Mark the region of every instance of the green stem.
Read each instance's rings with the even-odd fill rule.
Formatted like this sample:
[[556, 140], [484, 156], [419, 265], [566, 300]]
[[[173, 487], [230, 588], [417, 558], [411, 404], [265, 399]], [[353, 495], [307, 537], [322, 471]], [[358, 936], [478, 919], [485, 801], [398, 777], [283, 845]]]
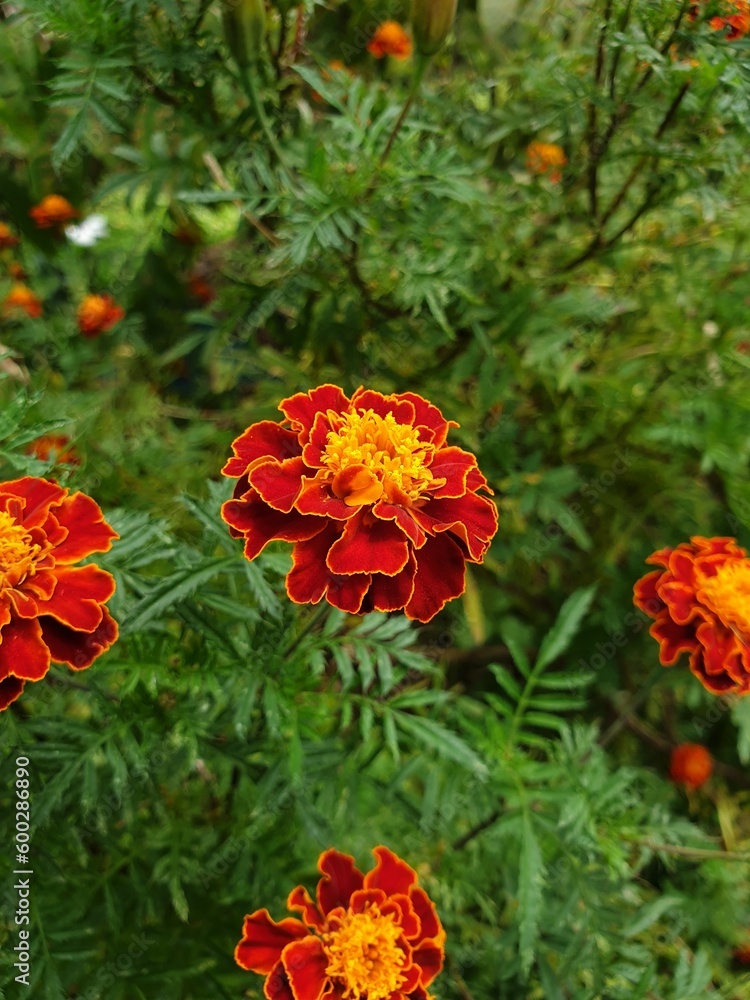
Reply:
[[240, 66], [240, 74], [244, 90], [263, 133], [277, 161], [287, 175], [289, 182], [294, 186], [290, 171], [286, 165], [284, 156], [268, 120], [265, 110], [258, 94], [255, 79], [249, 66]]
[[302, 639], [309, 634], [318, 623], [326, 616], [329, 606], [325, 601], [321, 601], [313, 613], [297, 635], [293, 638], [281, 652], [282, 657], [288, 657], [300, 644]]

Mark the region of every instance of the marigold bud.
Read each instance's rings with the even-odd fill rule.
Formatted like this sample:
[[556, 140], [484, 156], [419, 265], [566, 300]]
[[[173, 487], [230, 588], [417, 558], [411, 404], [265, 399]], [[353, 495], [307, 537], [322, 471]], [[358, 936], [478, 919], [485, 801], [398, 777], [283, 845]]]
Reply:
[[710, 754], [706, 748], [700, 744], [686, 743], [675, 748], [672, 753], [670, 764], [670, 777], [675, 783], [682, 784], [689, 788], [696, 789], [705, 783], [711, 776], [713, 769], [713, 762]]
[[453, 25], [456, 12], [457, 0], [413, 0], [411, 19], [413, 34], [416, 48], [419, 53], [425, 56], [432, 56], [443, 46]]
[[225, 39], [233, 57], [240, 68], [246, 68], [253, 65], [260, 56], [265, 36], [266, 24], [265, 6], [263, 0], [222, 0], [222, 16]]

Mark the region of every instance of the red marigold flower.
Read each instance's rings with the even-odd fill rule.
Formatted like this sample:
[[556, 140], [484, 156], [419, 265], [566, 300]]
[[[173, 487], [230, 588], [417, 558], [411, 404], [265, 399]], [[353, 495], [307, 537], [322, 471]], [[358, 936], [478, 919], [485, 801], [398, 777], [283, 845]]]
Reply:
[[704, 538], [696, 535], [690, 542], [655, 552], [645, 561], [663, 568], [647, 574], [634, 585], [634, 603], [655, 621], [649, 632], [660, 644], [660, 662], [665, 666], [672, 666], [684, 652], [690, 654], [690, 669], [710, 693], [743, 695], [750, 692], [750, 562], [745, 551], [731, 537]]
[[0, 249], [7, 249], [12, 248], [18, 245], [19, 241], [18, 237], [14, 234], [8, 225], [0, 220]]
[[78, 216], [79, 214], [65, 198], [60, 195], [53, 194], [45, 197], [40, 203], [29, 210], [29, 214], [38, 228], [50, 228], [67, 223]]
[[50, 481], [31, 476], [0, 484], [0, 712], [21, 695], [26, 681], [36, 682], [45, 676], [52, 661], [66, 664], [76, 671], [85, 669], [115, 642], [119, 629], [104, 606], [115, 590], [114, 577], [95, 565], [78, 566], [74, 565], [93, 552], [107, 552], [118, 535], [105, 521], [101, 510], [93, 499], [79, 491], [69, 496], [69, 491]]
[[195, 274], [188, 278], [188, 287], [190, 294], [202, 304], [207, 305], [211, 303], [216, 297], [216, 292], [214, 288], [207, 279], [199, 275]]
[[80, 331], [86, 337], [92, 339], [98, 337], [101, 333], [109, 330], [125, 317], [125, 311], [111, 296], [107, 295], [90, 294], [85, 296], [77, 310], [77, 320]]
[[530, 172], [538, 175], [547, 174], [553, 183], [560, 183], [563, 174], [559, 168], [567, 164], [567, 158], [563, 150], [559, 145], [552, 143], [545, 143], [538, 141], [534, 141], [527, 146], [526, 157], [526, 167]]
[[707, 749], [703, 745], [692, 743], [678, 745], [671, 753], [669, 772], [670, 777], [675, 783], [682, 784], [692, 789], [696, 789], [705, 783], [711, 776], [713, 769], [713, 760]]
[[70, 438], [64, 435], [45, 435], [32, 442], [26, 449], [27, 454], [33, 455], [43, 461], [64, 464], [80, 465], [80, 459], [75, 449], [70, 446]]
[[41, 300], [30, 288], [20, 283], [16, 283], [11, 288], [3, 303], [3, 313], [9, 314], [16, 310], [23, 310], [30, 318], [37, 318], [41, 316], [43, 312], [43, 305]]
[[233, 498], [222, 506], [222, 516], [234, 537], [245, 536], [245, 556], [252, 561], [271, 540], [294, 542], [293, 566], [286, 579], [287, 592], [292, 602], [317, 604], [324, 596], [331, 605], [351, 613], [405, 610], [407, 616], [426, 623], [465, 588], [465, 562], [480, 563], [498, 527], [495, 503], [477, 494], [480, 489], [492, 493], [472, 454], [445, 443], [450, 425], [438, 408], [413, 392], [388, 395], [359, 387], [350, 400], [339, 387], [327, 384], [282, 401], [279, 406], [286, 420], [281, 424], [266, 420], [253, 425], [233, 442], [234, 457], [225, 464], [222, 474], [239, 479]]
[[368, 51], [375, 57], [379, 59], [389, 55], [399, 59], [406, 59], [412, 54], [412, 40], [400, 23], [390, 20], [382, 23], [377, 29], [367, 46]]
[[377, 865], [365, 875], [356, 868], [352, 857], [332, 849], [321, 854], [317, 865], [323, 876], [318, 883], [315, 902], [303, 886], [296, 887], [288, 897], [287, 909], [301, 913], [302, 920], [287, 917], [276, 923], [263, 908], [244, 918], [243, 935], [235, 951], [235, 960], [242, 968], [267, 976], [264, 993], [268, 1000], [320, 1000], [323, 996], [343, 1000], [433, 1000], [427, 989], [443, 968], [445, 934], [435, 908], [411, 867], [387, 848], [380, 845], [373, 850]]

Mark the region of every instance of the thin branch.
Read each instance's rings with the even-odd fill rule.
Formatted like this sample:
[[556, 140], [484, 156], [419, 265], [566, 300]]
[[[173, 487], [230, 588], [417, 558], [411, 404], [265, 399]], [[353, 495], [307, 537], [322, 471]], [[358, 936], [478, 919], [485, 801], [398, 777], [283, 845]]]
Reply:
[[600, 95], [600, 89], [604, 66], [606, 37], [610, 18], [612, 13], [612, 0], [606, 0], [602, 21], [598, 37], [594, 74], [593, 95], [589, 103], [586, 141], [588, 158], [588, 185], [590, 212], [594, 220], [598, 215], [598, 160], [596, 156], [597, 116], [597, 101]]
[[745, 862], [750, 862], [750, 852], [739, 852], [688, 847], [677, 845], [655, 843], [647, 839], [625, 837], [628, 842], [641, 846], [653, 851], [686, 858], [697, 861], [710, 860], [725, 860]]
[[504, 811], [502, 805], [487, 817], [481, 821], [454, 842], [451, 849], [455, 851], [461, 850], [469, 844], [472, 840], [491, 826], [502, 816]]
[[[280, 245], [280, 241], [276, 236], [264, 223], [242, 206], [242, 202], [237, 199], [234, 203], [238, 208], [245, 219], [274, 246]], [[204, 152], [203, 161], [217, 184], [223, 191], [231, 191], [232, 189], [219, 163], [212, 152]]]

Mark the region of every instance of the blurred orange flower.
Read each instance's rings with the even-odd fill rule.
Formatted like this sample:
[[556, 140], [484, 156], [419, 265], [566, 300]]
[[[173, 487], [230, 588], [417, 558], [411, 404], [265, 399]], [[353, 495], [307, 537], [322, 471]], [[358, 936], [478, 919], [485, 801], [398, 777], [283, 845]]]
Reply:
[[703, 745], [692, 743], [685, 743], [676, 747], [671, 754], [669, 773], [672, 781], [692, 789], [696, 789], [705, 783], [711, 776], [713, 769], [713, 760], [707, 749]]
[[412, 54], [412, 42], [410, 37], [403, 27], [398, 22], [390, 20], [382, 23], [375, 32], [367, 47], [368, 51], [378, 59], [389, 56], [399, 59], [406, 59]]
[[79, 214], [62, 195], [53, 194], [47, 196], [37, 205], [30, 209], [29, 214], [38, 228], [51, 228], [55, 226], [65, 224], [78, 216]]
[[[711, 17], [708, 22], [711, 28], [717, 31], [726, 30], [726, 39], [731, 41], [739, 39], [750, 33], [750, 2], [746, 0], [725, 0], [726, 15]], [[701, 13], [699, 4], [694, 4], [688, 15], [691, 21], [696, 21]], [[700, 0], [704, 5], [708, 0]]]
[[207, 279], [197, 274], [193, 274], [188, 279], [187, 283], [190, 294], [202, 304], [207, 305], [211, 303], [216, 297], [216, 291]]
[[17, 283], [12, 286], [11, 290], [3, 302], [3, 313], [8, 314], [15, 310], [23, 310], [30, 318], [37, 318], [41, 316], [43, 312], [43, 307], [41, 299], [29, 288], [21, 283]]
[[19, 244], [19, 240], [6, 223], [0, 221], [0, 249], [6, 249], [14, 247]]
[[562, 148], [558, 144], [534, 141], [527, 146], [526, 157], [526, 167], [530, 172], [538, 175], [547, 174], [553, 183], [560, 183], [563, 174], [559, 168], [567, 164], [567, 158]]
[[649, 632], [660, 643], [659, 659], [664, 666], [674, 665], [683, 653], [689, 653], [690, 669], [710, 693], [744, 695], [750, 693], [750, 560], [732, 537], [705, 538], [696, 536], [688, 543], [656, 551], [645, 561], [661, 568], [647, 574], [634, 585], [634, 604], [655, 620]]
[[27, 273], [21, 264], [12, 260], [8, 266], [8, 271], [11, 277], [17, 282], [23, 282], [27, 277]]
[[77, 320], [80, 331], [85, 337], [93, 338], [110, 329], [125, 316], [125, 311], [110, 295], [91, 294], [84, 297], [77, 311]]
[[70, 446], [70, 438], [64, 435], [45, 435], [32, 442], [26, 449], [27, 454], [33, 455], [43, 461], [56, 463], [80, 465], [80, 459], [75, 449]]

